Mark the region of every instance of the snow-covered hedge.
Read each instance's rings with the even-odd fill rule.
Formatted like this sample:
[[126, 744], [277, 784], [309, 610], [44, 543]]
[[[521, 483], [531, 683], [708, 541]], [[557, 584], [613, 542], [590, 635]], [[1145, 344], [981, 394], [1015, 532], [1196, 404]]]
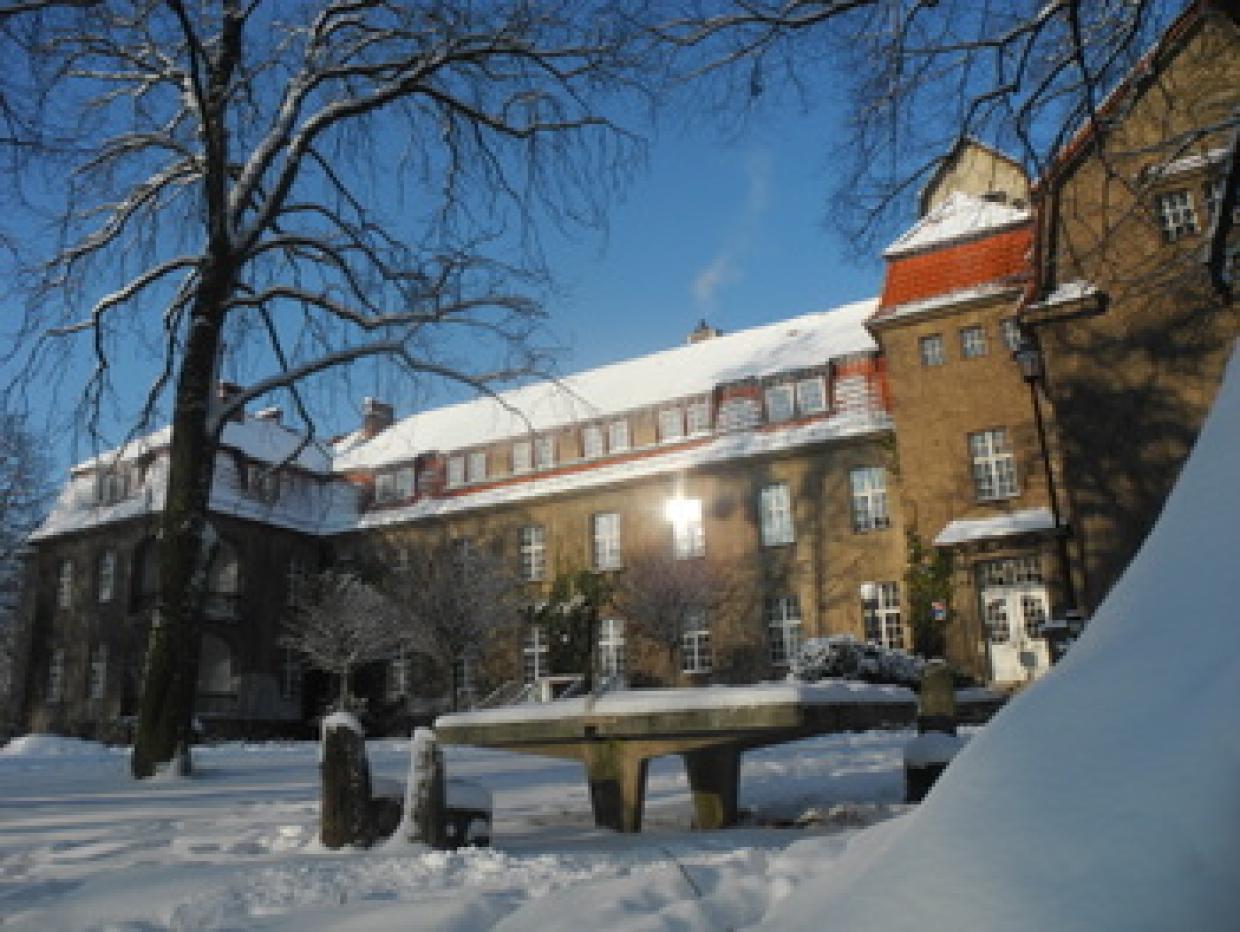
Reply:
[[925, 662], [922, 658], [903, 651], [859, 641], [850, 635], [836, 635], [806, 640], [790, 662], [790, 678], [810, 682], [826, 678], [839, 678], [917, 687], [920, 683]]

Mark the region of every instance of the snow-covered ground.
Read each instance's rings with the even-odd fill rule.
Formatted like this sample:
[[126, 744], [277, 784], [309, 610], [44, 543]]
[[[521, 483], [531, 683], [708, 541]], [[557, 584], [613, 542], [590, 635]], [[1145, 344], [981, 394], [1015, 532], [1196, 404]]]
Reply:
[[[909, 731], [830, 736], [749, 753], [744, 759], [741, 805], [754, 813], [754, 825], [717, 832], [690, 832], [690, 804], [683, 768], [677, 758], [655, 760], [650, 771], [644, 833], [625, 837], [593, 827], [582, 765], [500, 752], [447, 747], [448, 773], [474, 779], [494, 793], [494, 847], [445, 853], [393, 845], [365, 851], [328, 851], [317, 845], [317, 748], [307, 743], [218, 746], [196, 749], [194, 778], [137, 784], [128, 778], [125, 752], [65, 739], [25, 737], [0, 750], [0, 928], [33, 930], [272, 929], [710, 929], [735, 928], [761, 921], [775, 899], [827, 864], [862, 827], [905, 813], [900, 753]], [[368, 745], [376, 780], [402, 779], [408, 762], [408, 741], [377, 741]]]

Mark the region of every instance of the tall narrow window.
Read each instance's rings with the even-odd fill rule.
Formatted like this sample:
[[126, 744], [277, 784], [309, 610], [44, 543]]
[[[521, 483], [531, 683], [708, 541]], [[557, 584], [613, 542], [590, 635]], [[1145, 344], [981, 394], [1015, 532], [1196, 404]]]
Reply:
[[797, 596], [782, 596], [766, 600], [766, 621], [768, 629], [770, 657], [771, 663], [776, 666], [786, 666], [800, 649], [802, 627], [799, 600]]
[[825, 411], [827, 406], [824, 381], [821, 376], [800, 379], [796, 384], [796, 400], [798, 411], [803, 415], [811, 415]]
[[1191, 193], [1184, 188], [1159, 194], [1156, 199], [1157, 216], [1160, 228], [1166, 241], [1173, 242], [1186, 235], [1195, 234], [1200, 231]]
[[794, 413], [794, 392], [793, 385], [789, 383], [783, 383], [767, 387], [765, 394], [767, 420], [771, 422], [781, 422], [791, 419]]
[[513, 444], [512, 449], [512, 469], [514, 473], [524, 473], [530, 471], [532, 467], [532, 447], [530, 441], [518, 441]]
[[469, 454], [468, 459], [468, 481], [472, 483], [482, 482], [486, 480], [487, 476], [487, 457], [485, 451], [474, 451]]
[[673, 553], [676, 559], [686, 559], [703, 556], [705, 549], [701, 499], [670, 499], [665, 506], [666, 515], [672, 528], [673, 540]]
[[711, 671], [713, 663], [710, 634], [706, 611], [701, 608], [695, 608], [686, 614], [683, 626], [681, 644], [681, 655], [682, 671], [691, 674], [705, 674]]
[[899, 602], [898, 582], [890, 581], [863, 584], [861, 588], [864, 626], [866, 640], [891, 648], [902, 649], [906, 646]]
[[543, 677], [549, 675], [549, 647], [543, 627], [538, 625], [532, 625], [527, 629], [522, 647], [522, 659], [523, 681], [527, 683], [532, 683]]
[[115, 593], [116, 559], [116, 554], [115, 550], [107, 549], [100, 555], [98, 566], [97, 595], [99, 603], [108, 603], [113, 600]]
[[620, 514], [613, 512], [595, 514], [592, 519], [593, 556], [594, 568], [603, 570], [616, 569], [621, 568]]
[[602, 427], [595, 425], [588, 425], [582, 429], [582, 456], [586, 459], [592, 459], [602, 456], [604, 452], [604, 443]]
[[399, 702], [408, 696], [410, 692], [411, 672], [410, 659], [402, 649], [396, 657], [389, 660], [388, 664], [386, 682], [386, 698], [389, 703]]
[[850, 470], [853, 526], [855, 531], [862, 532], [890, 527], [890, 522], [888, 513], [885, 471], [882, 467], [867, 467]]
[[449, 457], [447, 469], [447, 485], [452, 488], [464, 485], [465, 481], [465, 457], [457, 455]]
[[71, 608], [73, 601], [73, 593], [74, 577], [72, 560], [63, 560], [59, 565], [58, 571], [57, 602], [58, 607], [64, 609]]
[[623, 621], [613, 618], [605, 618], [599, 620], [598, 651], [599, 671], [602, 677], [617, 679], [623, 676], [625, 669], [625, 638]]
[[986, 337], [984, 328], [980, 326], [970, 326], [963, 328], [959, 331], [961, 347], [961, 356], [965, 359], [979, 358], [986, 355], [987, 351]]
[[763, 545], [770, 546], [788, 544], [794, 542], [794, 526], [791, 508], [789, 486], [785, 483], [776, 483], [762, 488], [760, 498], [760, 515], [761, 537]]
[[699, 400], [690, 403], [686, 408], [686, 416], [687, 430], [690, 435], [697, 435], [709, 432], [711, 427], [710, 406], [706, 400]]
[[608, 451], [614, 453], [628, 451], [630, 446], [629, 426], [627, 420], [618, 420], [608, 423]]
[[542, 436], [535, 439], [535, 463], [538, 469], [552, 468], [556, 463], [555, 448], [555, 436]]
[[919, 342], [919, 351], [922, 365], [929, 367], [940, 366], [944, 364], [943, 344], [941, 334], [931, 334], [921, 338]]
[[530, 525], [519, 528], [519, 567], [521, 579], [525, 581], [542, 581], [546, 575], [546, 561], [545, 528], [541, 525]]
[[93, 700], [101, 700], [105, 697], [106, 689], [108, 654], [108, 648], [106, 644], [97, 644], [92, 652], [90, 664], [88, 686], [88, 699]]
[[63, 647], [58, 647], [53, 650], [50, 660], [47, 689], [47, 702], [52, 705], [64, 701], [65, 661], [65, 651]]
[[684, 411], [679, 407], [660, 409], [658, 416], [659, 439], [664, 442], [677, 440], [683, 438], [685, 431]]
[[1013, 352], [1020, 348], [1022, 341], [1020, 327], [1015, 317], [1008, 317], [1000, 320], [999, 324], [1001, 337], [1003, 343], [1006, 349]]
[[970, 434], [968, 438], [975, 492], [978, 499], [982, 501], [1010, 498], [1019, 494], [1016, 478], [1014, 456], [1005, 429], [1000, 428]]

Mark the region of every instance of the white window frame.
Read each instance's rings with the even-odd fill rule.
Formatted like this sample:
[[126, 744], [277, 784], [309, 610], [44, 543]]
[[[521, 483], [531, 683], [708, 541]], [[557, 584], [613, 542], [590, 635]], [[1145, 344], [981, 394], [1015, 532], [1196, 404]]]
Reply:
[[625, 452], [631, 449], [631, 440], [628, 421], [624, 418], [608, 422], [607, 429], [608, 453], [615, 453]]
[[922, 336], [919, 340], [919, 356], [923, 367], [935, 367], [944, 365], [945, 361], [943, 338], [941, 334], [935, 333]]
[[625, 625], [623, 620], [615, 618], [600, 618], [599, 623], [597, 649], [599, 676], [618, 679], [624, 677], [626, 660], [625, 643]]
[[593, 514], [591, 520], [593, 565], [595, 569], [604, 570], [618, 569], [622, 567], [621, 530], [621, 515], [617, 512], [602, 512]]
[[57, 607], [63, 609], [70, 609], [73, 604], [74, 572], [73, 561], [66, 559], [61, 561], [58, 568], [57, 587]]
[[710, 404], [705, 400], [698, 400], [689, 403], [686, 407], [686, 429], [689, 436], [694, 436], [709, 433], [711, 429]]
[[795, 415], [795, 392], [794, 385], [790, 382], [783, 382], [766, 387], [764, 392], [767, 422], [776, 423], [792, 420]]
[[87, 688], [87, 699], [96, 701], [104, 699], [106, 694], [108, 651], [107, 643], [99, 643], [92, 649]]
[[702, 503], [700, 499], [689, 499], [677, 498], [668, 501], [665, 511], [672, 529], [673, 547], [673, 556], [679, 560], [701, 557], [705, 552], [704, 526], [702, 514]]
[[384, 471], [375, 474], [374, 481], [374, 500], [378, 505], [395, 500], [397, 496], [396, 487], [396, 475], [390, 471]]
[[464, 455], [453, 455], [448, 458], [446, 482], [449, 488], [456, 488], [464, 485], [466, 476], [465, 459]]
[[880, 466], [853, 468], [849, 474], [853, 531], [859, 533], [890, 528], [886, 482], [886, 470]]
[[1015, 317], [1004, 317], [999, 322], [1000, 336], [1003, 344], [1009, 351], [1014, 352], [1019, 349], [1022, 343], [1022, 336], [1019, 324]]
[[554, 436], [542, 436], [535, 438], [534, 445], [535, 465], [537, 469], [550, 469], [556, 465], [556, 445]]
[[828, 408], [825, 381], [821, 375], [799, 379], [796, 384], [796, 403], [799, 413], [803, 415], [811, 415], [825, 412]]
[[528, 440], [514, 442], [512, 446], [512, 470], [514, 474], [526, 473], [532, 470], [533, 466], [532, 443]]
[[681, 641], [681, 671], [687, 674], [709, 674], [713, 669], [713, 656], [711, 644], [711, 634], [705, 609], [696, 608], [689, 611], [684, 618]]
[[101, 553], [98, 563], [97, 598], [99, 603], [111, 603], [115, 596], [115, 590], [117, 557], [115, 549], [106, 549]]
[[961, 359], [980, 359], [987, 355], [988, 351], [985, 328], [980, 325], [971, 325], [959, 329]]
[[581, 440], [582, 444], [582, 455], [584, 459], [594, 459], [604, 455], [605, 449], [603, 428], [595, 423], [582, 428]]
[[1174, 242], [1185, 236], [1200, 233], [1200, 227], [1191, 191], [1187, 187], [1159, 193], [1156, 197], [1155, 202], [1159, 227], [1166, 242]]
[[470, 484], [485, 482], [488, 476], [487, 451], [473, 451], [468, 454], [467, 465], [467, 479]]
[[523, 682], [528, 684], [550, 675], [549, 654], [549, 645], [545, 629], [540, 625], [529, 625], [522, 641], [522, 670]]
[[668, 442], [680, 440], [685, 437], [685, 422], [684, 411], [680, 406], [661, 408], [658, 413], [658, 430], [660, 442]]
[[518, 528], [519, 573], [522, 580], [528, 582], [541, 581], [546, 578], [546, 531], [544, 525], [528, 525]]
[[769, 641], [769, 660], [774, 667], [786, 667], [799, 651], [802, 639], [802, 619], [798, 596], [793, 595], [768, 598], [765, 605], [766, 624]]
[[968, 443], [975, 496], [978, 501], [997, 501], [1016, 497], [1020, 494], [1015, 465], [1015, 456], [1005, 427], [986, 430], [968, 434]]
[[894, 580], [862, 584], [861, 591], [865, 639], [869, 642], [895, 649], [904, 649], [906, 644], [900, 604], [899, 585]]
[[763, 546], [778, 546], [790, 544], [795, 541], [795, 524], [792, 512], [791, 495], [788, 482], [777, 482], [765, 486], [761, 489], [759, 503], [761, 538]]

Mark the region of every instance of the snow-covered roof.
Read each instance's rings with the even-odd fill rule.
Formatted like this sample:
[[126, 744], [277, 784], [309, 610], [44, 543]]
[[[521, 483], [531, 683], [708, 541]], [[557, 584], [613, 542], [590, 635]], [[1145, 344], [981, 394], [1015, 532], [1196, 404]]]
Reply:
[[897, 305], [886, 307], [872, 319], [871, 324], [880, 326], [886, 322], [928, 313], [950, 307], [953, 308], [968, 303], [1020, 292], [1024, 288], [1020, 283], [1007, 279], [983, 283], [953, 290]]
[[1050, 509], [1042, 507], [1003, 514], [988, 518], [955, 520], [948, 523], [933, 541], [935, 546], [950, 546], [974, 541], [1049, 530], [1055, 526]]
[[877, 346], [863, 324], [877, 306], [872, 298], [823, 312], [813, 313], [589, 370], [554, 381], [546, 381], [502, 393], [498, 400], [487, 397], [413, 414], [371, 439], [340, 454], [335, 465], [339, 470], [372, 468], [408, 460], [420, 452], [457, 450], [516, 436], [531, 430], [544, 431], [708, 392], [720, 383], [825, 364], [831, 358], [875, 350]]
[[1048, 310], [1058, 307], [1076, 303], [1098, 295], [1100, 291], [1096, 285], [1084, 280], [1073, 280], [1059, 285], [1043, 299], [1027, 306], [1026, 311]]
[[889, 259], [940, 246], [946, 243], [964, 239], [1018, 225], [1028, 221], [1031, 215], [1027, 209], [1017, 208], [1005, 203], [957, 191], [928, 213], [884, 250], [883, 256]]

